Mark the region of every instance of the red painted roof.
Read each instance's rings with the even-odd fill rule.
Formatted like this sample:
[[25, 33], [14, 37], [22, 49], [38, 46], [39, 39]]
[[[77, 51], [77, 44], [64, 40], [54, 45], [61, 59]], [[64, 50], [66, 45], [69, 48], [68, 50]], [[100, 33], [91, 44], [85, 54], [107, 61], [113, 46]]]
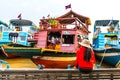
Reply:
[[[77, 13], [71, 10], [65, 14], [61, 16], [58, 17], [58, 20], [60, 18], [61, 19], [61, 18], [71, 18], [71, 23], [74, 22], [73, 18], [78, 18], [81, 22], [86, 23], [87, 20], [87, 23], [89, 25], [91, 24], [90, 18], [89, 17], [84, 16]], [[66, 22], [69, 22], [65, 20]], [[69, 20], [70, 21], [70, 20]]]

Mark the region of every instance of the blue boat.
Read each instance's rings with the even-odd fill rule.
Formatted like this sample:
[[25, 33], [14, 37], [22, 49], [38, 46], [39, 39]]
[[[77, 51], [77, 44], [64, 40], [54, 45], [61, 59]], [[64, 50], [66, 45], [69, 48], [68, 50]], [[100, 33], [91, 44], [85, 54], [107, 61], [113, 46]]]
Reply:
[[9, 40], [3, 40], [5, 39], [4, 35], [6, 35], [2, 32], [7, 31], [8, 31], [8, 24], [2, 21], [0, 21], [0, 47], [2, 44], [6, 44], [10, 42]]
[[94, 26], [93, 41], [93, 49], [97, 58], [101, 60], [100, 63], [101, 66], [102, 62], [105, 62], [113, 66], [118, 67], [120, 66], [120, 33], [119, 20], [96, 20]]
[[[37, 27], [34, 25], [32, 21], [23, 19], [14, 19], [10, 20], [10, 21], [9, 25], [5, 25], [5, 23], [0, 22], [0, 24], [4, 25], [2, 26], [0, 26], [1, 31], [0, 32], [1, 32], [0, 35], [1, 35], [0, 40], [0, 46], [2, 46], [2, 44], [7, 44], [13, 42], [24, 45], [29, 46], [28, 40], [31, 39], [32, 39], [32, 37], [35, 31], [36, 32], [37, 31]], [[23, 26], [25, 28], [26, 26], [26, 29], [23, 29]]]
[[9, 25], [6, 26], [4, 22], [3, 24], [2, 22], [3, 26], [0, 26], [1, 30], [1, 35], [0, 33], [1, 37], [0, 42], [0, 47], [1, 47], [6, 44], [9, 45], [7, 44], [13, 43], [11, 44], [15, 43], [14, 44], [22, 45], [27, 47], [32, 46], [31, 43], [34, 44], [31, 42], [29, 42], [29, 38], [31, 41], [33, 38], [34, 33], [37, 32], [37, 28], [33, 22], [29, 20], [21, 19], [12, 19], [8, 22], [10, 22]]

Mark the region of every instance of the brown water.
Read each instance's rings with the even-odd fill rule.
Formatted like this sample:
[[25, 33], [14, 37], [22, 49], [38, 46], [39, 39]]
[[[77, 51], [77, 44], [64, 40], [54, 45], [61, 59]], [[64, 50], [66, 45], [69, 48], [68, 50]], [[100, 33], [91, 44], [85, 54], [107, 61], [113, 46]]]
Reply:
[[[26, 58], [18, 58], [8, 59], [4, 58], [6, 59], [1, 59], [6, 61], [10, 64], [10, 68], [37, 68], [37, 66], [30, 60], [32, 59]], [[5, 64], [1, 66], [4, 68], [7, 66]]]
[[[102, 62], [101, 67], [102, 68], [115, 68], [115, 67], [110, 65], [107, 63]], [[99, 65], [100, 63], [100, 61], [98, 59], [96, 62], [96, 65]]]
[[[34, 64], [30, 58], [16, 58], [10, 59], [6, 58], [3, 54], [1, 54], [0, 59], [7, 61], [10, 65], [10, 68], [37, 68], [37, 65]], [[101, 68], [116, 68], [108, 64], [103, 62], [101, 66]], [[100, 63], [101, 62], [97, 60], [96, 63], [96, 65]], [[2, 65], [3, 68], [7, 67], [5, 66], [7, 65]]]
[[[34, 64], [30, 58], [15, 58], [11, 59], [5, 58], [3, 58], [1, 59], [6, 61], [10, 64], [10, 68], [37, 68], [37, 65]], [[102, 63], [101, 68], [114, 68], [114, 67], [108, 64], [104, 63]], [[6, 68], [6, 65], [2, 65], [3, 68]], [[99, 64], [101, 62], [97, 61], [96, 64]]]

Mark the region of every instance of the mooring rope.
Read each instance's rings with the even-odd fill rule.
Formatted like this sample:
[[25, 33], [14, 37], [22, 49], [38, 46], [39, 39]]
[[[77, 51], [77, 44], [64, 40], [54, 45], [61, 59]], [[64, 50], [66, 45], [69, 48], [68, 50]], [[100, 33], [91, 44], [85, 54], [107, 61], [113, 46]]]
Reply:
[[100, 67], [102, 64], [103, 60], [105, 56], [106, 51], [106, 47], [104, 53], [100, 62]]

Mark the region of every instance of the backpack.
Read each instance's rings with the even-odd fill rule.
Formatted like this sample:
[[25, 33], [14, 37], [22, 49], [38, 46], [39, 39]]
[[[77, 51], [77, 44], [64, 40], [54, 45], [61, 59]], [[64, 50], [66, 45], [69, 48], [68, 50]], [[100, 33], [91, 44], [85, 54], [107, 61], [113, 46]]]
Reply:
[[84, 60], [88, 62], [90, 62], [91, 55], [92, 53], [91, 49], [86, 47], [86, 50], [84, 52]]

